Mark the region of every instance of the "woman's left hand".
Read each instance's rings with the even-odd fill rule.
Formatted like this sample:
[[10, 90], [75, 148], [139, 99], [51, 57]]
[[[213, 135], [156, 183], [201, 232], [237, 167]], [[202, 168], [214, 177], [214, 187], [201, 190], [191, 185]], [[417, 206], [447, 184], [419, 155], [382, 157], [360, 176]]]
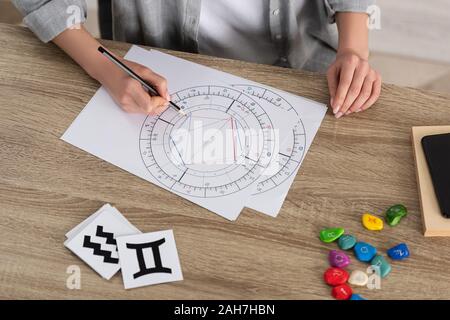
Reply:
[[366, 59], [360, 57], [356, 52], [350, 51], [346, 51], [337, 53], [336, 60], [331, 65], [328, 70], [327, 75], [330, 97], [330, 103], [336, 118], [356, 112], [364, 111], [372, 106], [380, 96], [381, 90], [381, 77], [379, 73], [371, 67]]

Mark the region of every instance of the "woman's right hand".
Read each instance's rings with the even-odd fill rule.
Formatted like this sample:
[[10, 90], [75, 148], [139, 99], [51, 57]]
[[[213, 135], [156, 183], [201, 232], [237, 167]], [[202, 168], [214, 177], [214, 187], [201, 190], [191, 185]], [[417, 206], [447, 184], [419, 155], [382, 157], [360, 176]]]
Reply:
[[154, 115], [159, 114], [165, 110], [169, 104], [170, 96], [167, 87], [166, 79], [142, 65], [117, 57], [136, 73], [154, 87], [160, 95], [152, 97], [142, 86], [139, 82], [133, 79], [98, 51], [100, 43], [89, 34], [83, 26], [67, 29], [52, 40], [57, 45], [73, 58], [89, 75], [101, 83], [108, 91], [113, 98], [122, 109], [128, 112]]
[[157, 115], [161, 113], [168, 107], [170, 99], [170, 95], [167, 88], [167, 82], [165, 78], [154, 72], [150, 69], [144, 66], [134, 62], [118, 58], [126, 65], [155, 88], [160, 96], [151, 96], [143, 87], [140, 83], [129, 76], [115, 65], [109, 61], [105, 61], [105, 65], [100, 73], [96, 77], [99, 82], [102, 83], [119, 106], [125, 111], [131, 113], [142, 113], [152, 115]]

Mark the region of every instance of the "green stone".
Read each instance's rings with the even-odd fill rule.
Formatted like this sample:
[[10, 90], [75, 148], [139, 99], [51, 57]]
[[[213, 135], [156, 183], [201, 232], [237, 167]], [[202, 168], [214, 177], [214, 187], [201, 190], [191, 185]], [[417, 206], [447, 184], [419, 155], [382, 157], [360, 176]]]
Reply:
[[379, 270], [381, 278], [385, 278], [390, 272], [391, 270], [391, 266], [384, 257], [380, 255], [376, 255], [371, 261], [371, 266], [379, 267]]
[[343, 250], [348, 250], [352, 248], [353, 248], [356, 243], [356, 238], [353, 236], [348, 234], [344, 234], [346, 235], [341, 236], [338, 241], [338, 246]]
[[389, 208], [386, 212], [386, 222], [391, 226], [396, 226], [400, 221], [403, 217], [407, 215], [407, 209], [404, 205], [398, 204]]
[[332, 242], [339, 238], [344, 232], [344, 229], [342, 228], [327, 228], [329, 229], [324, 229], [320, 231], [320, 238], [322, 242], [328, 243]]

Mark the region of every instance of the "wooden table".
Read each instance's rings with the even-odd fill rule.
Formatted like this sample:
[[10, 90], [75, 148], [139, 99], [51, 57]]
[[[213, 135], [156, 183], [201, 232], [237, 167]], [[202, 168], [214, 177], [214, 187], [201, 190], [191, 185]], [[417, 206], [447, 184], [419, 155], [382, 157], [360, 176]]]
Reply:
[[[0, 298], [89, 299], [118, 298], [157, 299], [330, 299], [330, 289], [322, 280], [323, 273], [328, 266], [327, 253], [337, 245], [319, 242], [318, 233], [324, 227], [341, 226], [362, 240], [370, 242], [382, 252], [400, 242], [406, 242], [413, 254], [408, 261], [392, 262], [393, 272], [383, 281], [381, 290], [358, 289], [359, 293], [370, 299], [450, 298], [450, 274], [447, 269], [450, 255], [450, 238], [423, 238], [410, 135], [411, 127], [419, 125], [448, 125], [450, 121], [450, 96], [384, 84], [382, 96], [376, 106], [368, 111], [337, 120], [328, 113], [291, 189], [279, 216], [274, 219], [246, 209], [236, 222], [230, 222], [66, 143], [59, 139], [98, 88], [98, 84], [52, 44], [42, 44], [25, 28], [0, 24]], [[139, 229], [145, 232], [174, 229], [185, 281], [124, 291], [120, 273], [109, 281], [103, 279], [63, 246], [64, 234], [105, 203], [112, 203]], [[322, 75], [184, 53], [170, 52], [178, 56], [325, 103], [328, 98], [326, 80]], [[395, 228], [386, 227], [382, 232], [371, 232], [363, 229], [360, 220], [366, 210], [380, 215], [389, 205], [403, 202], [409, 209], [409, 215]], [[66, 289], [67, 267], [77, 264], [81, 269], [81, 290]], [[128, 44], [104, 41], [106, 46], [122, 55], [130, 48]], [[368, 266], [356, 261], [350, 267], [364, 269]]]

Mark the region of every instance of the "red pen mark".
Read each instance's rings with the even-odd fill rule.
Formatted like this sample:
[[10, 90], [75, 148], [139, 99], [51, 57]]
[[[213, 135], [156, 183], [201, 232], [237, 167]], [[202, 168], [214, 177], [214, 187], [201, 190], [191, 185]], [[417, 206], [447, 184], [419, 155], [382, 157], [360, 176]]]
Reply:
[[233, 146], [234, 160], [236, 163], [236, 146], [235, 148], [236, 144], [235, 140], [234, 125], [233, 119], [234, 118], [230, 117], [231, 125], [233, 140]]

